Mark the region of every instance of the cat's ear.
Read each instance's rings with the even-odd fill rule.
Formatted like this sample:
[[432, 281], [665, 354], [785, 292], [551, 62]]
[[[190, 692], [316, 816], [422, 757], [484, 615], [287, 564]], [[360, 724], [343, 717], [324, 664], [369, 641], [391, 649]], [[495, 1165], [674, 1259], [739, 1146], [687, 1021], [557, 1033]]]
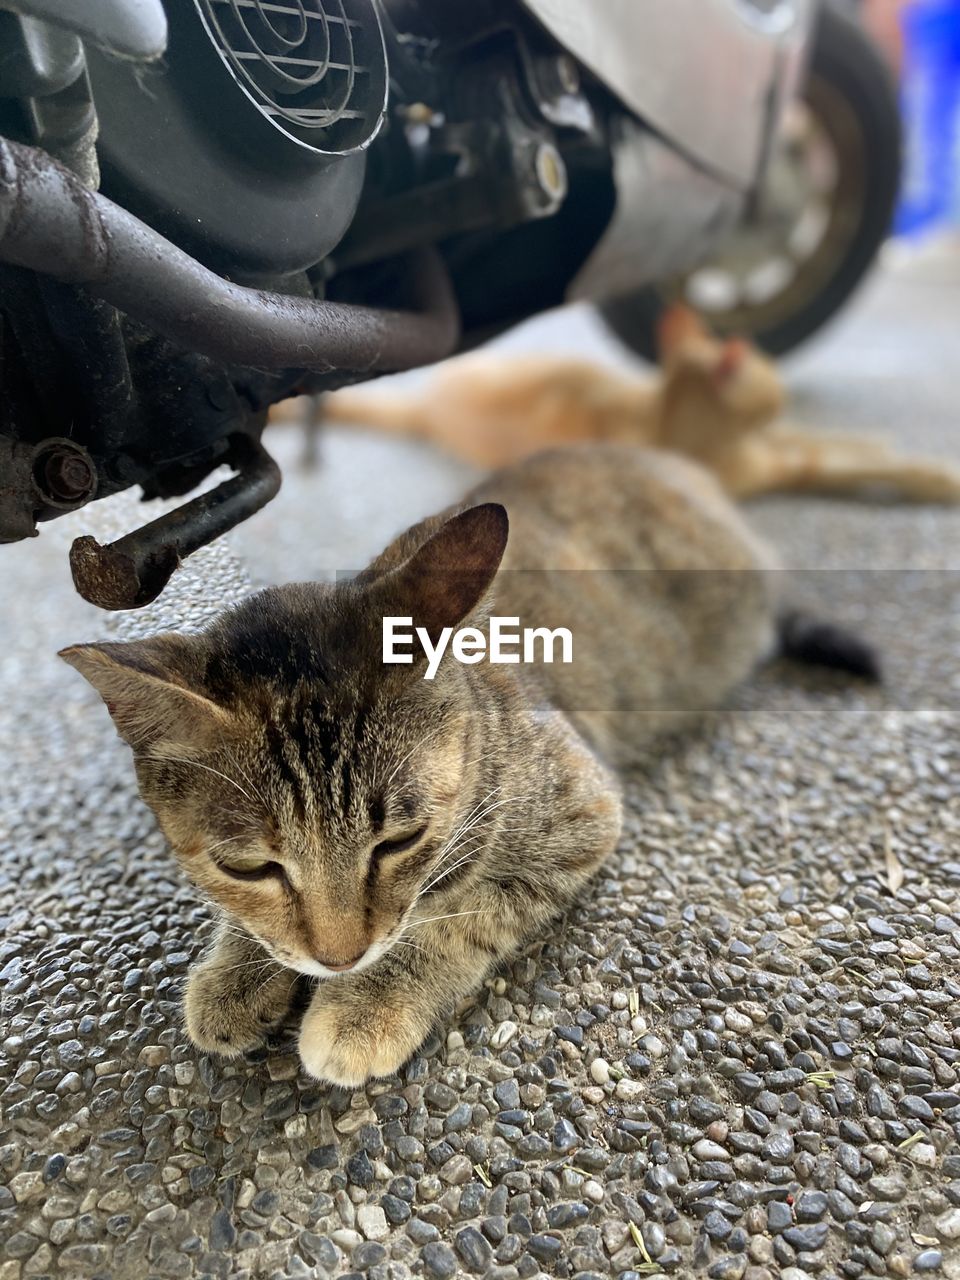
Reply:
[[657, 344], [658, 358], [661, 363], [667, 362], [689, 345], [711, 337], [710, 332], [697, 313], [683, 303], [675, 303], [664, 310], [657, 323]]
[[487, 503], [470, 508], [445, 522], [405, 563], [377, 583], [378, 595], [388, 603], [390, 611], [399, 616], [412, 616], [414, 625], [424, 627], [435, 644], [443, 628], [457, 626], [476, 608], [488, 590], [498, 570], [506, 547], [509, 529], [507, 512], [501, 504]]
[[81, 673], [100, 693], [121, 737], [136, 750], [202, 749], [220, 738], [232, 720], [229, 714], [190, 685], [191, 643], [186, 637], [171, 635], [130, 643], [99, 643], [74, 645], [60, 651], [58, 656]]
[[732, 338], [723, 343], [716, 353], [715, 359], [710, 371], [710, 377], [715, 386], [721, 388], [740, 372], [749, 356], [750, 350], [748, 343], [744, 339]]

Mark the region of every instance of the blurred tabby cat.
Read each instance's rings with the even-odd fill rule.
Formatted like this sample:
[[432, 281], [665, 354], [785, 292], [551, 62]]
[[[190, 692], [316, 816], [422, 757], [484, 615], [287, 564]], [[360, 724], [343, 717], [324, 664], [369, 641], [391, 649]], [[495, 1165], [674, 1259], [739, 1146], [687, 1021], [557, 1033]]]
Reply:
[[[744, 341], [715, 339], [691, 311], [678, 305], [667, 312], [660, 333], [661, 379], [654, 381], [581, 360], [558, 357], [509, 357], [486, 352], [459, 358], [442, 367], [419, 394], [349, 389], [328, 395], [323, 407], [324, 417], [424, 439], [482, 467], [504, 466], [549, 446], [591, 441], [643, 444], [671, 450], [695, 459], [717, 475], [727, 492], [739, 499], [779, 490], [858, 495], [876, 489], [901, 500], [954, 503], [960, 501], [960, 468], [935, 460], [904, 456], [879, 440], [855, 435], [816, 433], [774, 421], [783, 409], [784, 389], [773, 363]], [[283, 406], [273, 420], [289, 416], [293, 410]]]
[[[543, 454], [491, 477], [458, 508], [427, 519], [400, 536], [352, 581], [274, 587], [237, 606], [201, 635], [170, 634], [139, 642], [76, 645], [61, 654], [97, 688], [134, 757], [139, 784], [185, 870], [222, 913], [217, 942], [190, 974], [185, 996], [186, 1030], [199, 1049], [228, 1055], [246, 1050], [288, 1013], [298, 974], [321, 979], [302, 1017], [300, 1058], [312, 1075], [350, 1087], [399, 1069], [441, 1017], [573, 901], [619, 838], [622, 805], [613, 767], [629, 762], [652, 738], [719, 702], [774, 645], [777, 616], [768, 559], [710, 475], [673, 454], [598, 444]], [[448, 650], [433, 681], [423, 680], [424, 662], [395, 667], [382, 662], [382, 619], [409, 616], [431, 636], [467, 621], [482, 629], [491, 612], [537, 626], [568, 626], [575, 636], [573, 665], [461, 665]], [[871, 652], [839, 631], [781, 617], [780, 647], [790, 655], [875, 675]]]

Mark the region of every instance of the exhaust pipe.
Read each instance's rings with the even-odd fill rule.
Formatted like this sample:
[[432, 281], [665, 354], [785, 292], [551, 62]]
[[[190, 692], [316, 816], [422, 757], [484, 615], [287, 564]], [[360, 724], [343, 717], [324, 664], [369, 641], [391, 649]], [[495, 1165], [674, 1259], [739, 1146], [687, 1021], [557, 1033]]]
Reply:
[[459, 336], [459, 313], [446, 270], [435, 251], [419, 250], [409, 258], [411, 312], [307, 300], [238, 285], [224, 280], [107, 198], [84, 187], [74, 174], [41, 150], [0, 138], [0, 260], [85, 288], [180, 347], [227, 365], [275, 369], [302, 369], [311, 373], [392, 373], [439, 361], [454, 352]]

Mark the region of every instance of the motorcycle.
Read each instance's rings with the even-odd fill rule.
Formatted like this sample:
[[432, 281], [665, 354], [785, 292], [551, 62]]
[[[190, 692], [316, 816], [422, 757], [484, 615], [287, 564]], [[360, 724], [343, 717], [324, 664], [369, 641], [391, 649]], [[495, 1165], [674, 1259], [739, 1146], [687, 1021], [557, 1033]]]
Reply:
[[[85, 599], [107, 609], [133, 609], [156, 599], [180, 561], [262, 507], [278, 490], [281, 474], [260, 440], [272, 403], [444, 359], [537, 312], [575, 298], [594, 301], [620, 336], [644, 351], [658, 296], [653, 283], [687, 278], [717, 245], [771, 222], [770, 176], [780, 172], [784, 123], [803, 94], [805, 69], [839, 21], [850, 38], [856, 22], [811, 0], [671, 0], [670, 5], [554, 0], [84, 0], [0, 0], [0, 542], [35, 536], [38, 524], [135, 485], [147, 499], [185, 496], [224, 463], [233, 476], [108, 546], [81, 536], [70, 550], [74, 583]], [[893, 199], [887, 186], [859, 185], [866, 225], [844, 225], [842, 249], [861, 274], [884, 234]], [[835, 251], [819, 287], [833, 287], [838, 271]], [[863, 104], [846, 102], [845, 125]], [[873, 163], [865, 145], [859, 171]]]

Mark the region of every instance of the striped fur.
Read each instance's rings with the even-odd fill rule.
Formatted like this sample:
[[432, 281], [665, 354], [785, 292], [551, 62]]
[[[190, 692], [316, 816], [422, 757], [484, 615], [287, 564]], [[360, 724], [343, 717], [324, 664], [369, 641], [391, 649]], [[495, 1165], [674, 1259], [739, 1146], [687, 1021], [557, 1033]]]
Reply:
[[[718, 702], [770, 644], [772, 612], [760, 550], [710, 477], [675, 458], [622, 446], [598, 446], [539, 456], [490, 479], [456, 511], [435, 516], [405, 533], [353, 582], [272, 588], [231, 611], [200, 637], [170, 636], [129, 645], [77, 645], [62, 654], [98, 688], [134, 754], [140, 786], [187, 873], [222, 912], [219, 939], [191, 974], [185, 1000], [190, 1039], [207, 1051], [238, 1054], [288, 1013], [299, 974], [322, 977], [303, 1018], [299, 1051], [315, 1076], [349, 1086], [395, 1071], [453, 1006], [575, 899], [619, 837], [620, 791], [612, 770], [659, 732]], [[409, 615], [431, 627], [483, 622], [491, 610], [536, 625], [568, 625], [578, 646], [573, 667], [465, 666], [446, 656], [435, 681], [422, 680], [422, 667], [382, 665], [382, 616]]]

